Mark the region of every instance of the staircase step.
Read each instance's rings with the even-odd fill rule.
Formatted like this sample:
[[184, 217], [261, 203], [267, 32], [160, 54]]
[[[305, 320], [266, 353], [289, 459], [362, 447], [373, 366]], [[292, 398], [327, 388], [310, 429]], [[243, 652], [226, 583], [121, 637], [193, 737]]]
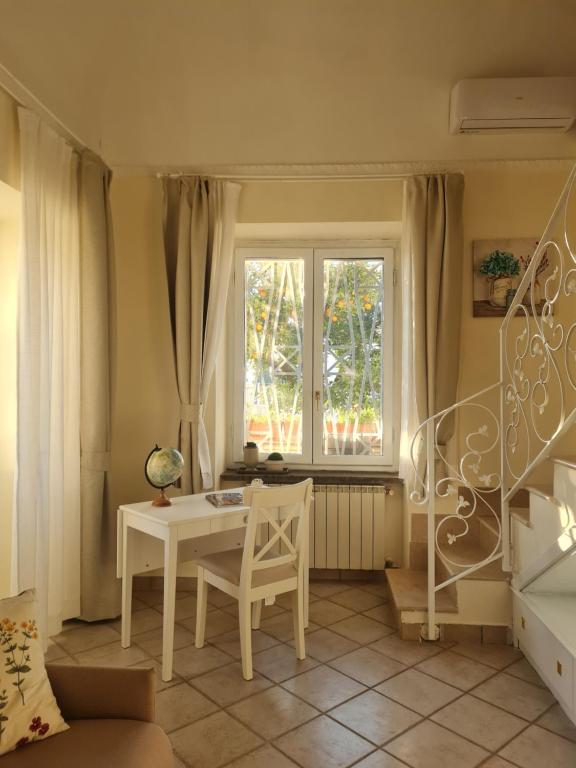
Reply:
[[[427, 581], [427, 572], [423, 570], [418, 570], [398, 568], [399, 569], [386, 569], [386, 574], [391, 595], [395, 606], [398, 611], [418, 611], [427, 610], [428, 604]], [[437, 612], [458, 613], [458, 608], [456, 602], [444, 589], [436, 594], [436, 608]]]
[[526, 486], [526, 489], [529, 493], [534, 494], [542, 498], [547, 501], [557, 504], [560, 502], [555, 498], [552, 484], [531, 484]]
[[531, 528], [530, 513], [529, 509], [521, 508], [517, 509], [511, 509], [510, 511], [511, 517], [517, 520], [522, 524]]
[[576, 456], [572, 455], [566, 455], [564, 456], [550, 457], [550, 460], [554, 463], [560, 464], [561, 465], [566, 466], [572, 469], [576, 469]]
[[[482, 561], [492, 553], [469, 536], [464, 536], [452, 545], [445, 545], [438, 554], [451, 577], [461, 573], [470, 567]], [[486, 565], [463, 578], [477, 580], [505, 581], [510, 579], [510, 575], [502, 570], [502, 560], [498, 559]], [[453, 562], [448, 562], [447, 557], [449, 557]]]
[[557, 638], [573, 656], [576, 656], [576, 594], [552, 593], [542, 593], [526, 591], [521, 594], [523, 598], [545, 625], [551, 634]]
[[[476, 489], [477, 494], [476, 499], [476, 515], [484, 517], [494, 517], [494, 512], [500, 517], [501, 501], [501, 491], [498, 489], [488, 489]], [[510, 502], [510, 506], [517, 508], [524, 508], [529, 506], [529, 495], [525, 488], [520, 488], [514, 495]], [[459, 493], [463, 498], [471, 504], [473, 503], [473, 493], [467, 486], [459, 486]]]

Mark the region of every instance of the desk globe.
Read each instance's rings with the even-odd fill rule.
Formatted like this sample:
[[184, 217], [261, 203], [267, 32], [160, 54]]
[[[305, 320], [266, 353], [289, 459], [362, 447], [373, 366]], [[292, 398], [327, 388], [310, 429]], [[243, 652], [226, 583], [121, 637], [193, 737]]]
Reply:
[[165, 493], [165, 489], [176, 482], [182, 474], [184, 466], [184, 460], [182, 455], [176, 448], [161, 448], [156, 444], [146, 459], [145, 466], [145, 475], [148, 482], [155, 488], [159, 489], [160, 493], [151, 504], [158, 507], [171, 506], [171, 502]]

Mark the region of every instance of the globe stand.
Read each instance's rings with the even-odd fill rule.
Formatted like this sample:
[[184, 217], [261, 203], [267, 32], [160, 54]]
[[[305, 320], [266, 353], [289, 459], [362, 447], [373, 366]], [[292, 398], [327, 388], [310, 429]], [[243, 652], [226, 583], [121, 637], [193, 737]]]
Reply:
[[151, 502], [152, 506], [159, 507], [167, 507], [172, 505], [170, 500], [165, 493], [165, 489], [171, 485], [175, 484], [182, 474], [184, 463], [184, 459], [178, 450], [174, 448], [161, 448], [156, 444], [147, 457], [144, 467], [144, 471], [146, 479], [154, 488], [160, 491], [156, 498]]
[[152, 506], [159, 507], [166, 507], [172, 505], [170, 500], [165, 494], [165, 490], [163, 487], [160, 492], [156, 498], [152, 501]]

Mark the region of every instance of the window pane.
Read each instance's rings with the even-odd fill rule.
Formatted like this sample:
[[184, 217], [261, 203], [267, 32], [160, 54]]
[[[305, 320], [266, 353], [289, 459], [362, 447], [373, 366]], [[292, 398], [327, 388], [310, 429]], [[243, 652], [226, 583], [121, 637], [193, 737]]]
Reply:
[[304, 269], [304, 259], [282, 260], [253, 259], [245, 261], [245, 350], [244, 439], [256, 442], [261, 452], [302, 453], [302, 397]]
[[383, 260], [325, 259], [324, 264], [323, 373], [323, 455], [330, 455], [382, 456], [382, 397], [384, 264]]

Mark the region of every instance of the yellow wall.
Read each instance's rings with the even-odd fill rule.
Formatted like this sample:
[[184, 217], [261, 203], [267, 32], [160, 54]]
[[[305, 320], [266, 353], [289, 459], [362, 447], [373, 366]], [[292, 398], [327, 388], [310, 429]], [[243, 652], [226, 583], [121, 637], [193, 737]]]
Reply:
[[160, 445], [174, 445], [177, 423], [177, 401], [168, 310], [167, 288], [163, 262], [161, 207], [161, 185], [155, 178], [123, 178], [112, 183], [111, 202], [115, 242], [115, 294], [114, 313], [115, 363], [113, 393], [112, 446], [112, 463], [111, 480], [113, 505], [151, 498], [153, 491], [144, 478], [143, 470], [145, 458], [156, 442]]
[[[162, 247], [161, 214], [162, 203], [161, 182], [152, 177], [115, 178], [112, 188], [112, 206], [116, 245], [116, 364], [114, 394], [112, 482], [113, 504], [149, 498], [152, 493], [143, 476], [143, 460], [155, 442], [172, 445], [176, 439], [178, 419]], [[498, 319], [472, 317], [472, 240], [478, 238], [540, 236], [566, 176], [558, 170], [505, 168], [497, 169], [467, 172], [464, 208], [465, 245], [463, 255], [464, 260], [462, 342], [460, 380], [460, 395], [465, 396], [498, 379]], [[249, 182], [243, 185], [239, 217], [240, 222], [349, 221], [394, 220], [401, 216], [402, 186], [401, 181], [337, 182]], [[220, 376], [207, 409], [207, 426], [210, 436], [225, 429], [224, 389], [225, 355], [218, 369]], [[222, 465], [224, 458], [214, 456], [217, 467]]]
[[[144, 459], [154, 444], [173, 445], [177, 438], [178, 414], [162, 244], [162, 181], [152, 177], [120, 177], [113, 180], [111, 198], [115, 243], [115, 362], [112, 437], [112, 503], [116, 506], [121, 503], [150, 498], [153, 492], [145, 480], [143, 472]], [[392, 220], [401, 218], [402, 182], [389, 182], [339, 182], [305, 183], [251, 182], [243, 185], [239, 217], [242, 222], [299, 221], [349, 221]], [[226, 344], [222, 348], [215, 381], [206, 408], [206, 425], [212, 449], [216, 478], [225, 465], [224, 451], [215, 452], [214, 434], [226, 434]]]
[[19, 194], [8, 186], [0, 182], [0, 357], [2, 361], [0, 368], [0, 599], [10, 594], [11, 548], [14, 478], [16, 455], [16, 373], [17, 351], [16, 345], [17, 297], [17, 268], [20, 237]]
[[[542, 235], [567, 178], [567, 171], [549, 168], [542, 164], [532, 169], [506, 168], [466, 172], [464, 207], [464, 258], [463, 309], [459, 392], [462, 399], [499, 380], [499, 345], [498, 334], [501, 323], [501, 318], [474, 318], [472, 308], [472, 243], [474, 239], [530, 237], [538, 240]], [[481, 414], [468, 412], [460, 422], [460, 452], [464, 447], [464, 440], [468, 432], [481, 425]], [[550, 468], [543, 464], [534, 479], [544, 481], [548, 479]], [[558, 447], [556, 453], [562, 452], [570, 442], [568, 437]], [[553, 406], [549, 406], [546, 416], [553, 419]], [[519, 333], [522, 325], [519, 319], [513, 322]], [[565, 311], [566, 307], [556, 308], [556, 316]]]
[[332, 181], [251, 181], [243, 184], [237, 221], [262, 223], [277, 222], [307, 222], [400, 221], [402, 217], [402, 198], [403, 182], [399, 180], [336, 180]]
[[19, 187], [19, 138], [16, 105], [12, 98], [0, 87], [0, 299], [0, 357], [2, 364], [0, 371], [0, 598], [9, 594], [10, 588], [12, 518], [15, 462], [16, 458], [16, 336], [17, 263], [20, 235], [20, 196], [16, 191]]
[[474, 318], [472, 310], [472, 241], [476, 239], [530, 237], [539, 239], [544, 230], [567, 176], [565, 171], [538, 169], [533, 170], [503, 168], [498, 170], [472, 171], [465, 174], [464, 219], [464, 257], [463, 308], [460, 381], [460, 393], [462, 397], [469, 395], [496, 380], [498, 369], [498, 332], [501, 322], [501, 318]]

